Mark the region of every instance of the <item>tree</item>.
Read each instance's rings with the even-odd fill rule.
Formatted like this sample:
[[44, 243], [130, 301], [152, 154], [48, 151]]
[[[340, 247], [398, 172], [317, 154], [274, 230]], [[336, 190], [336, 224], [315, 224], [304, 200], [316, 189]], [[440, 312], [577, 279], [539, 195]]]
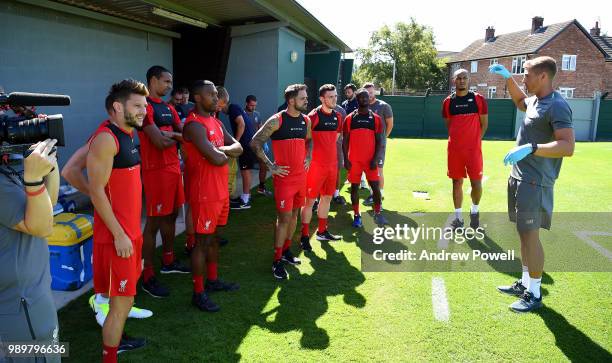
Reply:
[[396, 68], [395, 85], [396, 89], [424, 89], [428, 88], [437, 89], [446, 89], [448, 83], [445, 61], [437, 57], [433, 32], [429, 27], [417, 23], [412, 17], [410, 23], [398, 22], [392, 30], [386, 25], [371, 34], [368, 48], [361, 48], [357, 50], [357, 57], [361, 64], [356, 70], [353, 78], [358, 85], [368, 81], [372, 81], [388, 90], [391, 90], [393, 69], [393, 64], [395, 60]]

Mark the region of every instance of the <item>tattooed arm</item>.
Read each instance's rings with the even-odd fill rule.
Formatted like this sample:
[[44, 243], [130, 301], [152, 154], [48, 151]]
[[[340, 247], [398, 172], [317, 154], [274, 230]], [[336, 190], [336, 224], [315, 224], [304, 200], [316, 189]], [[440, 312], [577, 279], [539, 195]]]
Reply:
[[265, 164], [267, 168], [271, 171], [272, 175], [283, 177], [289, 174], [288, 166], [280, 166], [270, 161], [264, 151], [263, 146], [270, 138], [271, 135], [280, 128], [280, 121], [276, 115], [270, 118], [258, 129], [250, 143], [251, 148], [261, 162]]

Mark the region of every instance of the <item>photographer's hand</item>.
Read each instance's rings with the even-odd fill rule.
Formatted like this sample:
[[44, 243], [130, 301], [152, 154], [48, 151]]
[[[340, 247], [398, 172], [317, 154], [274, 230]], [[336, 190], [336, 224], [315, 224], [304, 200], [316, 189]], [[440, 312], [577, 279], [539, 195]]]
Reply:
[[57, 153], [53, 152], [52, 156], [56, 157], [55, 158], [52, 171], [43, 178], [45, 186], [46, 186], [47, 192], [50, 198], [52, 205], [56, 204], [58, 199], [60, 180], [60, 175], [59, 168], [57, 160]]
[[25, 190], [27, 198], [24, 219], [12, 228], [27, 234], [43, 238], [48, 236], [52, 233], [53, 221], [53, 208], [49, 194], [46, 189], [43, 178], [48, 175], [54, 165], [57, 165], [55, 154], [49, 155], [57, 141], [49, 139], [38, 143], [31, 148], [32, 152], [24, 161], [24, 182], [34, 184], [30, 186], [25, 186]]
[[30, 149], [33, 150], [29, 156], [24, 160], [24, 181], [30, 183], [40, 181], [51, 172], [52, 168], [57, 165], [56, 153], [50, 154], [58, 140], [52, 139], [48, 139], [32, 146]]

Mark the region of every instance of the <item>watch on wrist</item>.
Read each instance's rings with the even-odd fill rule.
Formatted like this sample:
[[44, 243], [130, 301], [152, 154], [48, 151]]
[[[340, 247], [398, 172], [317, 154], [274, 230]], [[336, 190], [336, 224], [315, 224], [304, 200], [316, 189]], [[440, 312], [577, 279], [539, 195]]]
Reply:
[[532, 149], [531, 154], [534, 154], [538, 148], [538, 144], [534, 142], [531, 143]]
[[44, 184], [44, 180], [42, 178], [41, 180], [32, 182], [26, 182], [24, 179], [23, 184], [24, 186], [31, 187], [39, 186]]

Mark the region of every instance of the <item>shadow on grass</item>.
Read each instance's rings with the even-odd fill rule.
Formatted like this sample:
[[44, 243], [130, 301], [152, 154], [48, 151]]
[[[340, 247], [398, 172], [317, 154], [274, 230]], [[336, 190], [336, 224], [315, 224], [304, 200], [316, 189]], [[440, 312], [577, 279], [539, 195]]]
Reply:
[[280, 290], [278, 294], [279, 306], [260, 314], [260, 326], [274, 333], [284, 333], [295, 331], [301, 331], [300, 346], [305, 349], [322, 350], [329, 346], [330, 338], [326, 330], [318, 326], [316, 321], [328, 311], [328, 297], [342, 295], [345, 304], [358, 308], [363, 308], [366, 303], [366, 298], [355, 289], [365, 281], [364, 275], [356, 268], [350, 264], [344, 253], [336, 251], [328, 242], [322, 242], [321, 246], [326, 253], [325, 260], [311, 252], [305, 255], [309, 259], [314, 271], [311, 275], [301, 274], [298, 268], [288, 267], [290, 279], [280, 283]]
[[571, 362], [612, 362], [612, 354], [590, 338], [577, 328], [565, 319], [565, 317], [549, 307], [544, 306], [536, 312], [542, 319], [549, 330], [554, 334], [556, 341], [556, 345]]
[[[486, 260], [487, 264], [496, 271], [507, 275], [513, 278], [517, 279], [521, 278], [522, 272], [522, 265], [519, 259], [517, 259], [510, 261], [502, 261]], [[499, 246], [495, 241], [485, 234], [485, 238], [483, 240], [473, 239], [467, 239], [466, 242], [469, 247], [473, 250], [479, 250], [488, 253], [503, 253], [508, 251]], [[550, 285], [554, 284], [554, 279], [548, 274], [545, 271], [542, 276], [542, 284]], [[542, 295], [547, 295], [549, 294], [548, 290], [541, 286]]]
[[[308, 349], [323, 349], [329, 345], [330, 338], [327, 333], [316, 325], [316, 321], [328, 311], [327, 297], [342, 295], [346, 304], [363, 308], [366, 299], [354, 289], [365, 281], [365, 276], [348, 262], [347, 257], [327, 244], [322, 244], [328, 258], [309, 255], [315, 272], [311, 275], [300, 274], [298, 269], [290, 268], [291, 280], [279, 283], [272, 277], [273, 235], [276, 214], [273, 198], [254, 194], [252, 209], [230, 213], [229, 225], [219, 232], [231, 242], [220, 251], [219, 275], [223, 280], [241, 283], [241, 290], [230, 293], [214, 293], [211, 298], [222, 308], [218, 313], [201, 312], [191, 305], [192, 286], [191, 275], [157, 275], [158, 280], [170, 289], [170, 298], [156, 299], [144, 293], [138, 287], [135, 306], [152, 310], [154, 315], [147, 319], [128, 319], [125, 330], [128, 335], [147, 337], [147, 346], [140, 350], [122, 354], [120, 360], [133, 362], [192, 361], [234, 362], [266, 355], [266, 347], [248, 346], [248, 357], [240, 349], [254, 327], [263, 327], [278, 332], [298, 330], [303, 332], [301, 346]], [[64, 360], [68, 362], [90, 362], [101, 361], [101, 329], [97, 324], [87, 301], [92, 291], [71, 303], [59, 312], [60, 328], [60, 340], [71, 343], [70, 357]], [[274, 319], [270, 324], [262, 314], [279, 288], [279, 305]], [[175, 254], [183, 260], [188, 261], [182, 254], [184, 243], [184, 234], [175, 238]], [[161, 249], [157, 249], [155, 264], [158, 272], [161, 258]], [[341, 217], [330, 224], [347, 223]], [[272, 187], [269, 179], [267, 185]]]

